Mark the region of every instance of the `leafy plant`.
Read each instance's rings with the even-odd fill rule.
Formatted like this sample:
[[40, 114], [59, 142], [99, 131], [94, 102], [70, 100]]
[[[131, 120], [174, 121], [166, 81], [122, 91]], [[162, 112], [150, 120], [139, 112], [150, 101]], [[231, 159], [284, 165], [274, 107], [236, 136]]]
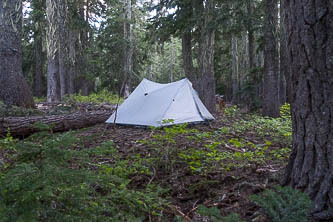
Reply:
[[[143, 140], [137, 141], [146, 145], [152, 148], [153, 156], [150, 160], [152, 165], [165, 171], [173, 171], [173, 167], [176, 162], [178, 158], [179, 148], [176, 147], [176, 137], [181, 134], [183, 135], [192, 134], [197, 132], [197, 130], [187, 128], [188, 124], [179, 124], [165, 127], [151, 127], [152, 131], [152, 140]], [[172, 120], [164, 120], [166, 124]]]
[[240, 110], [239, 109], [237, 105], [233, 105], [235, 106], [227, 107], [225, 108], [224, 112], [226, 116], [230, 117], [234, 117], [238, 115]]
[[228, 127], [222, 127], [220, 130], [221, 133], [225, 134], [229, 134], [231, 131], [232, 130]]
[[237, 133], [241, 133], [249, 131], [253, 131], [257, 133], [261, 138], [271, 137], [274, 141], [283, 143], [286, 146], [291, 146], [292, 136], [292, 129], [291, 118], [286, 116], [282, 118], [273, 118], [265, 117], [254, 114], [247, 116], [246, 120], [240, 120], [234, 123], [232, 127]]
[[280, 115], [282, 118], [289, 119], [291, 118], [291, 108], [289, 103], [286, 103], [280, 107]]
[[273, 156], [274, 157], [281, 160], [289, 158], [289, 154], [291, 153], [291, 149], [287, 147], [283, 148], [281, 148], [273, 150], [270, 151], [270, 152]]
[[250, 196], [250, 200], [251, 200], [263, 208], [264, 212], [271, 218], [272, 222], [304, 222], [308, 220], [309, 211], [312, 205], [312, 202], [308, 196], [304, 193], [298, 190], [295, 190], [290, 187], [283, 187], [277, 186], [272, 190], [266, 190], [260, 195], [254, 195]]

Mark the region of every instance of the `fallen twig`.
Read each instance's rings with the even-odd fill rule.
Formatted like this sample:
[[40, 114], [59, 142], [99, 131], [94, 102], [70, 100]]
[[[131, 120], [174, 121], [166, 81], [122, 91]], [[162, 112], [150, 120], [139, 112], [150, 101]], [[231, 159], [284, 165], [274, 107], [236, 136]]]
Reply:
[[227, 144], [226, 143], [224, 147], [230, 150], [237, 152], [245, 152], [242, 150], [231, 147]]
[[178, 209], [178, 206], [170, 205], [169, 206], [174, 213], [177, 214], [178, 214], [183, 217], [186, 221], [191, 222], [192, 222], [192, 219], [186, 215]]
[[156, 175], [156, 171], [154, 167], [153, 168], [153, 173], [154, 171], [153, 175], [149, 181], [148, 184], [149, 186], [151, 183], [154, 179]]

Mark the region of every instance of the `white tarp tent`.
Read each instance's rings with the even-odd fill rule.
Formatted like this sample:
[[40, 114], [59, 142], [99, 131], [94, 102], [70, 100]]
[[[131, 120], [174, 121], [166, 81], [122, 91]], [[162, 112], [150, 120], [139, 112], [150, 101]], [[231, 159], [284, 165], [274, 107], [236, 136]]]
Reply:
[[[208, 120], [213, 120], [214, 118], [209, 112], [199, 98], [196, 92], [192, 87], [192, 83], [187, 79], [183, 79], [172, 83], [164, 84], [155, 83], [144, 78], [142, 81], [132, 93], [119, 107], [117, 111], [113, 113], [106, 123], [114, 123], [115, 117], [116, 119], [115, 124], [137, 125], [146, 126], [159, 126], [184, 123], [196, 122], [200, 122]], [[165, 123], [165, 121], [172, 119], [174, 121], [172, 122]]]

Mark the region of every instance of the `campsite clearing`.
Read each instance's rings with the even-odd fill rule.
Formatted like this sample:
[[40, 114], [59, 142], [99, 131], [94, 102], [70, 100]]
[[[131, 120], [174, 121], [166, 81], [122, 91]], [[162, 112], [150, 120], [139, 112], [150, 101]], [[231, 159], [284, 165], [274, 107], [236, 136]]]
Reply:
[[[121, 206], [121, 214], [140, 215], [143, 221], [158, 221], [160, 217], [170, 221], [177, 219], [199, 221], [205, 217], [199, 214], [201, 208], [216, 209], [222, 216], [226, 216], [234, 212], [239, 214], [243, 219], [252, 220], [256, 218], [265, 221], [265, 217], [256, 205], [248, 199], [249, 195], [258, 193], [277, 184], [290, 151], [289, 144], [283, 128], [281, 132], [267, 129], [274, 126], [270, 121], [255, 115], [242, 114], [238, 108], [228, 106], [224, 115], [215, 115], [216, 119], [209, 124], [187, 125], [177, 125], [161, 128], [142, 128], [130, 126], [115, 126], [107, 124], [101, 124], [91, 127], [70, 132], [51, 134], [47, 131], [35, 134], [23, 140], [18, 141], [8, 138], [7, 144], [1, 144], [1, 160], [13, 170], [22, 164], [30, 163], [28, 159], [20, 158], [24, 155], [42, 160], [46, 158], [44, 164], [53, 164], [47, 161], [47, 155], [51, 155], [50, 159], [57, 158], [54, 153], [69, 152], [64, 156], [66, 165], [61, 164], [62, 171], [71, 170], [71, 174], [63, 175], [64, 179], [77, 180], [75, 172], [84, 170], [86, 175], [92, 174], [94, 183], [84, 178], [83, 183], [91, 184], [80, 192], [72, 193], [80, 198], [92, 198], [94, 202], [105, 205], [117, 203]], [[51, 173], [49, 178], [38, 178], [40, 184], [47, 184], [46, 180], [50, 180], [52, 192], [57, 192], [59, 181], [53, 181], [55, 176]], [[40, 198], [51, 203], [66, 204], [67, 199], [46, 198], [44, 193]], [[121, 181], [121, 185], [112, 188], [107, 185], [111, 182], [105, 176]], [[99, 216], [104, 216], [101, 208], [97, 207], [92, 215]], [[65, 184], [60, 185], [71, 191], [77, 184]], [[106, 218], [117, 216], [111, 207], [107, 213]], [[8, 143], [15, 147], [30, 146], [29, 150], [9, 148]], [[89, 201], [82, 201], [86, 209], [93, 209]], [[19, 176], [14, 176], [13, 181], [22, 180]], [[101, 203], [107, 195], [111, 200]], [[278, 124], [286, 124], [282, 118]], [[122, 192], [119, 198], [114, 192]], [[131, 203], [132, 205], [124, 204], [123, 200]], [[38, 157], [40, 151], [45, 154]], [[96, 192], [93, 198], [90, 192]], [[36, 160], [33, 164], [42, 163]], [[34, 151], [34, 145], [39, 152]], [[49, 149], [55, 150], [50, 154]], [[54, 211], [61, 210], [55, 207]]]

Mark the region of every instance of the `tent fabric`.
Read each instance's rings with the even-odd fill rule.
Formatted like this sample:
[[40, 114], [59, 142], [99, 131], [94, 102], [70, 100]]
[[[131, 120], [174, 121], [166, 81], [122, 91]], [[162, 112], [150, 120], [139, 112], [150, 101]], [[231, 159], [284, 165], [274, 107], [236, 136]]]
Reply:
[[[215, 119], [209, 112], [199, 98], [190, 81], [186, 78], [172, 83], [164, 84], [157, 83], [144, 79], [141, 82], [128, 98], [120, 105], [117, 111], [113, 113], [106, 123], [112, 123], [130, 125], [153, 126], [157, 127], [166, 125], [205, 121]], [[171, 118], [172, 122], [168, 122]]]

